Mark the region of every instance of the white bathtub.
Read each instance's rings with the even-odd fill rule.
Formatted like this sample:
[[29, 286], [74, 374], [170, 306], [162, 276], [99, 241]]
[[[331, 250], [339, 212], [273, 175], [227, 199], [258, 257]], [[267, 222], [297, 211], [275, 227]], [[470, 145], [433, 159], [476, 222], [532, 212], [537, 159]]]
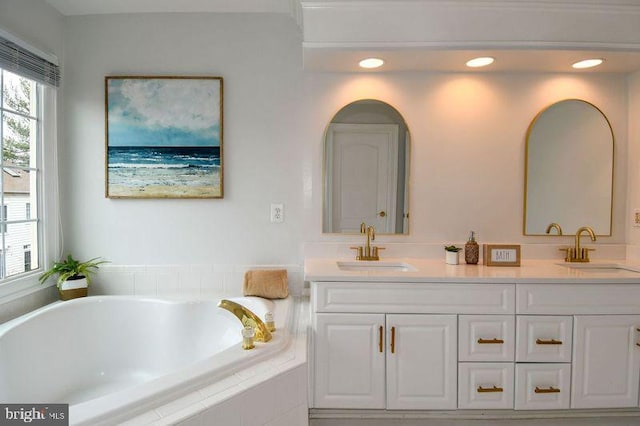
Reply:
[[288, 342], [292, 301], [288, 299], [273, 301], [257, 298], [228, 298], [243, 304], [263, 319], [266, 311], [274, 312], [277, 330], [269, 343], [257, 343], [255, 349], [246, 351], [241, 348], [241, 322], [230, 313], [216, 306], [219, 300], [191, 300], [185, 301], [124, 296], [96, 296], [51, 304], [0, 326], [0, 400], [4, 403], [69, 403], [71, 424], [91, 424], [110, 423], [149, 409], [158, 403], [171, 401], [206, 384], [214, 382], [283, 349]]

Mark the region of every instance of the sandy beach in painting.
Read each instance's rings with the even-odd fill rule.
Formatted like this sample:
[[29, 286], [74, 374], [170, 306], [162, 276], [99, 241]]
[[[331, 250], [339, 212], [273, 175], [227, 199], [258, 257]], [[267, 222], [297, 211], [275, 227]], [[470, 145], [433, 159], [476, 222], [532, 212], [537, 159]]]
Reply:
[[219, 149], [215, 147], [109, 147], [108, 182], [107, 192], [109, 197], [162, 198], [202, 198], [221, 197], [221, 173]]
[[133, 187], [118, 185], [109, 185], [109, 197], [136, 198], [213, 198], [221, 196], [220, 186], [209, 186], [163, 185], [152, 185], [137, 187]]

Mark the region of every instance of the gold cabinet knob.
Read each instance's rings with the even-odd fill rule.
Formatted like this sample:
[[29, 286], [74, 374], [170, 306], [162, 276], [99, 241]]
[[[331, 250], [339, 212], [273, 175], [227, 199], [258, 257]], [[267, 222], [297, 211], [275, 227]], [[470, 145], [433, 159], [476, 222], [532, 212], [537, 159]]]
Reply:
[[386, 212], [385, 211], [381, 211], [377, 214], [381, 217], [385, 217], [386, 216]]

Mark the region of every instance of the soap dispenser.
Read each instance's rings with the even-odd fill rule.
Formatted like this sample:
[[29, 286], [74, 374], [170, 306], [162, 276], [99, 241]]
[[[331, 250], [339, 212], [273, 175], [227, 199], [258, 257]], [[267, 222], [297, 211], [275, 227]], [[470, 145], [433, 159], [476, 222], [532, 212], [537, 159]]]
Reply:
[[479, 246], [475, 238], [475, 231], [471, 231], [470, 237], [465, 245], [465, 262], [468, 264], [478, 264], [479, 260]]

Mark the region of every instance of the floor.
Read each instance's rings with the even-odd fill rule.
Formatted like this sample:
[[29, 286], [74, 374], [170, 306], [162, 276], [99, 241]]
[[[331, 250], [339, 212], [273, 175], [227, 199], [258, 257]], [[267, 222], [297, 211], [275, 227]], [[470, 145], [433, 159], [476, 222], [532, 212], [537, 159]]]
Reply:
[[512, 426], [616, 426], [640, 426], [640, 417], [599, 417], [601, 418], [544, 419], [516, 420], [512, 419], [504, 420], [474, 420], [462, 419], [458, 420], [436, 419], [413, 419], [409, 420], [387, 419], [310, 419], [309, 426]]

